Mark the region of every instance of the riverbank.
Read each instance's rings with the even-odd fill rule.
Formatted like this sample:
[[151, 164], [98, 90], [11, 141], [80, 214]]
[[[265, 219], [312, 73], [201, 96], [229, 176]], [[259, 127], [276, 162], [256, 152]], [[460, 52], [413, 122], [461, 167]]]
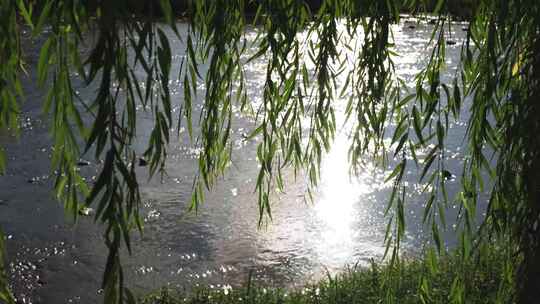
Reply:
[[[477, 3], [473, 0], [450, 0], [442, 10], [457, 20], [465, 21], [470, 20], [474, 12], [477, 8]], [[128, 8], [131, 14], [143, 19], [150, 16], [162, 16], [161, 7], [158, 0], [148, 1], [142, 1], [137, 0], [131, 1]], [[400, 13], [414, 15], [421, 13], [429, 13], [434, 11], [438, 6], [439, 1], [435, 0], [428, 0], [414, 7], [408, 6], [404, 6]], [[169, 3], [173, 15], [180, 19], [186, 18], [193, 5], [192, 1], [186, 0], [171, 0]], [[259, 1], [246, 1], [244, 4], [244, 12], [249, 20], [254, 17], [259, 7]], [[313, 14], [317, 13], [324, 3], [324, 0], [306, 0], [302, 2]], [[85, 5], [89, 12], [96, 12], [99, 2], [96, 0], [91, 0]], [[33, 7], [33, 11], [39, 14], [43, 8], [38, 2]], [[362, 15], [370, 12], [364, 11], [363, 7], [359, 7], [358, 12]]]
[[175, 304], [179, 303], [200, 304], [215, 304], [240, 303], [263, 304], [277, 303], [290, 304], [309, 304], [360, 303], [364, 304], [384, 302], [406, 304], [411, 303], [452, 303], [456, 296], [454, 287], [459, 286], [458, 282], [463, 282], [464, 296], [464, 303], [500, 303], [507, 303], [512, 292], [507, 286], [511, 286], [512, 271], [509, 267], [511, 261], [500, 250], [490, 247], [476, 259], [466, 263], [462, 262], [459, 255], [440, 257], [434, 266], [432, 258], [414, 259], [403, 263], [399, 270], [373, 262], [371, 267], [359, 268], [349, 268], [342, 273], [298, 290], [270, 289], [260, 286], [254, 286], [248, 281], [243, 288], [232, 289], [229, 285], [210, 288], [201, 288], [189, 294], [183, 294], [176, 290], [164, 289], [147, 296], [142, 300], [142, 304]]
[[[443, 10], [452, 16], [460, 20], [470, 20], [478, 4], [473, 0], [450, 0]], [[420, 11], [429, 12], [433, 12], [440, 2], [436, 0], [429, 0], [423, 2], [415, 8], [409, 7], [403, 9], [402, 13], [411, 14]], [[172, 0], [171, 5], [173, 10], [177, 16], [183, 16], [189, 9], [190, 3], [186, 0]], [[323, 0], [305, 0], [304, 3], [313, 13], [320, 9], [323, 3]], [[246, 13], [253, 14], [257, 11], [257, 1], [247, 1], [245, 4]], [[154, 4], [158, 7], [158, 2]]]

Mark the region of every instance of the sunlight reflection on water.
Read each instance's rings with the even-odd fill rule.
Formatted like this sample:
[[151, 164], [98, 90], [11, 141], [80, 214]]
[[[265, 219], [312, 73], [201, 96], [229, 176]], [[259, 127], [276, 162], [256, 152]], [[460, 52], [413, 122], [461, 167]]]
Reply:
[[[355, 263], [365, 264], [372, 258], [380, 258], [384, 252], [383, 239], [387, 219], [383, 214], [390, 185], [383, 181], [388, 168], [377, 168], [368, 160], [357, 176], [350, 176], [348, 157], [350, 126], [343, 123], [346, 100], [336, 100], [337, 131], [336, 138], [322, 164], [320, 185], [316, 188], [314, 202], [305, 202], [306, 180], [286, 171], [286, 192], [275, 196], [272, 207], [273, 218], [259, 229], [254, 180], [258, 172], [255, 152], [257, 141], [244, 141], [243, 136], [253, 128], [252, 120], [242, 116], [236, 108], [232, 139], [234, 143], [233, 160], [229, 171], [196, 214], [186, 212], [199, 149], [189, 144], [184, 129], [177, 141], [171, 142], [167, 175], [143, 185], [145, 233], [135, 236], [135, 252], [126, 262], [127, 278], [136, 289], [149, 290], [166, 285], [187, 289], [200, 285], [226, 289], [245, 282], [250, 271], [254, 271], [255, 279], [276, 286], [295, 286], [323, 276], [326, 270], [335, 272]], [[46, 144], [48, 129], [32, 124], [40, 119], [39, 103], [29, 110], [34, 118], [25, 119], [24, 123], [33, 127], [24, 130], [20, 145], [8, 146], [17, 159], [13, 164], [15, 178], [0, 180], [0, 192], [10, 193], [6, 199], [18, 208], [3, 214], [2, 224], [15, 241], [21, 240], [20, 248], [13, 265], [21, 265], [28, 261], [38, 261], [40, 275], [50, 279], [44, 288], [31, 286], [44, 302], [60, 303], [67, 298], [79, 298], [78, 302], [93, 303], [97, 297], [105, 253], [101, 233], [88, 219], [83, 219], [76, 230], [66, 228], [53, 230], [49, 226], [63, 224], [63, 215], [59, 209], [54, 220], [35, 211], [36, 205], [53, 204], [45, 187], [48, 162], [47, 153], [39, 152], [29, 156], [28, 151], [41, 151]], [[394, 58], [397, 73], [411, 88], [415, 85], [412, 76], [425, 66], [430, 26], [422, 23], [412, 30], [401, 24], [393, 27], [397, 51], [401, 56]], [[260, 106], [266, 66], [263, 59], [245, 65], [247, 86], [254, 107]], [[408, 208], [409, 229], [407, 242], [415, 246], [422, 242], [422, 227], [418, 218], [422, 200], [412, 199]], [[449, 154], [453, 161], [451, 169], [455, 172], [463, 160], [460, 149], [465, 122], [456, 123], [449, 140]], [[47, 248], [60, 241], [68, 243], [62, 256], [43, 260], [36, 254], [23, 248]], [[139, 136], [143, 143], [148, 136], [154, 121], [142, 109], [138, 109], [140, 123]], [[459, 44], [465, 35], [458, 31], [452, 34], [458, 45], [447, 48], [449, 70], [459, 57]], [[183, 90], [177, 88], [178, 82], [171, 82], [174, 108], [178, 110]], [[411, 197], [417, 197], [422, 185], [412, 178], [407, 181]], [[37, 201], [23, 189], [32, 175], [41, 182], [32, 184]], [[21, 267], [14, 267], [15, 279], [27, 284]], [[183, 51], [186, 45], [173, 38], [173, 49]], [[84, 170], [95, 176], [100, 166], [93, 164]], [[183, 53], [173, 57], [174, 69], [179, 68]], [[82, 98], [90, 99], [94, 91], [81, 89]], [[354, 42], [343, 37], [341, 42], [354, 46]], [[345, 83], [346, 73], [342, 73], [337, 82]], [[40, 234], [39, 241], [33, 236], [37, 230]], [[416, 173], [413, 167], [409, 173], [413, 177]], [[253, 37], [257, 34], [252, 31], [246, 36]], [[314, 64], [308, 64], [311, 73]], [[140, 172], [141, 180], [147, 175]], [[201, 94], [205, 87], [200, 83]], [[185, 24], [179, 27], [185, 32]]]

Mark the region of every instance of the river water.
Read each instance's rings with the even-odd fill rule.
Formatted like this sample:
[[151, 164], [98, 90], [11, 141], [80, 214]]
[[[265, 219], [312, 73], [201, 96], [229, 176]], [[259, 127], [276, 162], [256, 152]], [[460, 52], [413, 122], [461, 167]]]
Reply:
[[[254, 124], [239, 112], [235, 111], [233, 160], [230, 169], [207, 198], [197, 214], [187, 212], [193, 177], [196, 172], [197, 150], [191, 146], [184, 132], [170, 144], [167, 176], [142, 183], [144, 234], [135, 236], [134, 254], [124, 258], [126, 276], [130, 287], [140, 293], [165, 286], [188, 290], [196, 286], [208, 286], [212, 288], [234, 287], [246, 281], [249, 272], [253, 273], [254, 279], [269, 286], [295, 288], [325, 276], [326, 270], [334, 274], [348, 265], [365, 264], [371, 259], [380, 259], [384, 251], [383, 239], [387, 220], [383, 214], [391, 186], [384, 183], [385, 170], [368, 165], [358, 176], [350, 177], [347, 156], [349, 128], [340, 126], [332, 149], [323, 161], [322, 178], [313, 202], [304, 202], [305, 181], [288, 176], [286, 193], [277, 195], [273, 201], [273, 220], [258, 228], [258, 211], [254, 191], [258, 164], [255, 157], [256, 140], [244, 142], [241, 135], [250, 131]], [[26, 98], [22, 106], [21, 135], [16, 139], [0, 135], [0, 144], [5, 147], [9, 158], [7, 175], [0, 177], [0, 225], [7, 234], [10, 278], [20, 303], [97, 303], [100, 298], [100, 284], [107, 252], [102, 239], [103, 227], [94, 224], [90, 217], [83, 217], [74, 225], [51, 194], [52, 181], [49, 177], [51, 144], [46, 118], [42, 113], [43, 90], [36, 87], [36, 73], [33, 69], [40, 48], [34, 45], [27, 52], [30, 70], [25, 82]], [[399, 75], [412, 83], [412, 76], [426, 64], [431, 25], [421, 22], [411, 29], [411, 22], [394, 26], [396, 49], [401, 56], [394, 58]], [[417, 172], [411, 169], [406, 178], [411, 191], [407, 207], [407, 237], [404, 246], [414, 253], [429, 237], [423, 231], [421, 222], [423, 201], [419, 194], [421, 187], [416, 181]], [[461, 120], [453, 123], [447, 144], [448, 168], [459, 177], [463, 160], [466, 112]], [[265, 64], [262, 59], [246, 65], [248, 89], [254, 102], [259, 100], [265, 74]], [[452, 27], [452, 38], [457, 44], [447, 46], [448, 76], [455, 72], [465, 34], [460, 24]], [[152, 123], [152, 117], [141, 109], [139, 113], [139, 136], [143, 142]], [[173, 65], [178, 69], [185, 47], [181, 41], [172, 38], [171, 43], [177, 54], [173, 58]], [[89, 156], [82, 156], [92, 163], [80, 169], [90, 179], [99, 172], [99, 165]], [[449, 205], [449, 227], [445, 234], [451, 247], [454, 234], [452, 227], [456, 206]], [[181, 83], [173, 81], [171, 87], [177, 110], [182, 96]], [[76, 83], [83, 99], [91, 100], [94, 91]], [[455, 179], [449, 182], [450, 195], [455, 193], [460, 181]], [[342, 116], [345, 101], [337, 100], [338, 117]], [[147, 179], [142, 167], [138, 174], [142, 182]], [[178, 24], [182, 32], [186, 30], [185, 24]]]

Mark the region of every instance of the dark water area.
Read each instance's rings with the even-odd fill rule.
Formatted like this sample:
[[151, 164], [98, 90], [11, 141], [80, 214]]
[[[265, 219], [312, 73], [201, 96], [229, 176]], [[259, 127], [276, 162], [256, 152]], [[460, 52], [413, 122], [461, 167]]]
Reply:
[[[187, 211], [193, 178], [197, 171], [198, 149], [190, 144], [185, 130], [170, 142], [166, 176], [147, 181], [146, 167], [138, 170], [144, 205], [141, 212], [145, 224], [144, 235], [135, 234], [134, 255], [123, 257], [124, 267], [129, 287], [139, 293], [166, 286], [187, 290], [199, 285], [219, 289], [237, 286], [247, 281], [248, 273], [253, 272], [255, 280], [268, 286], [295, 288], [341, 270], [348, 265], [365, 264], [371, 259], [380, 259], [384, 251], [383, 239], [387, 221], [383, 213], [392, 186], [383, 180], [389, 170], [368, 165], [358, 176], [350, 177], [347, 156], [349, 130], [346, 124], [339, 128], [332, 149], [322, 163], [322, 178], [313, 202], [305, 202], [306, 181], [301, 177], [295, 178], [291, 172], [286, 173], [286, 191], [273, 198], [273, 220], [258, 228], [258, 212], [255, 182], [259, 167], [256, 158], [257, 139], [246, 142], [241, 136], [253, 128], [253, 121], [235, 109], [233, 131], [233, 154], [231, 166], [196, 214]], [[50, 164], [51, 142], [46, 115], [42, 114], [43, 89], [36, 88], [36, 71], [32, 69], [39, 54], [39, 44], [29, 45], [27, 53], [29, 74], [24, 82], [26, 97], [22, 107], [21, 133], [18, 139], [0, 135], [0, 144], [7, 149], [8, 169], [6, 176], [0, 176], [0, 224], [7, 236], [10, 279], [20, 303], [98, 303], [101, 298], [100, 286], [107, 253], [102, 237], [103, 227], [93, 223], [92, 217], [81, 217], [75, 225], [53, 196]], [[412, 78], [427, 62], [430, 25], [421, 23], [412, 28], [406, 23], [395, 26], [396, 51], [402, 56], [395, 58], [398, 74], [413, 85]], [[420, 192], [424, 185], [417, 182], [418, 173], [412, 166], [405, 179], [410, 194], [407, 204], [407, 235], [404, 247], [416, 253], [429, 238], [422, 225], [423, 200]], [[447, 144], [448, 168], [456, 177], [462, 173], [466, 112], [461, 120], [453, 123]], [[261, 59], [246, 65], [247, 86], [254, 104], [260, 103], [266, 63]], [[461, 25], [456, 25], [452, 35], [457, 44], [447, 46], [448, 79], [454, 74], [464, 36]], [[151, 115], [140, 108], [138, 112], [138, 142], [135, 147], [141, 154], [153, 123]], [[79, 168], [89, 181], [94, 180], [102, 165], [90, 155], [82, 155], [90, 163]], [[452, 204], [448, 208], [448, 229], [444, 233], [450, 247], [455, 241], [455, 233], [452, 229], [457, 206]], [[171, 38], [172, 49], [177, 51], [173, 58], [173, 65], [178, 71], [185, 47], [181, 41]], [[175, 112], [179, 111], [183, 91], [180, 82], [173, 79], [171, 85]], [[84, 100], [91, 101], [94, 91], [75, 81], [75, 86]], [[345, 101], [337, 101], [338, 125], [343, 116]], [[459, 179], [449, 181], [450, 196], [459, 188]], [[193, 111], [200, 111], [202, 103], [198, 103]], [[182, 32], [186, 30], [184, 24], [178, 24]], [[248, 32], [247, 37], [254, 37], [256, 32]]]

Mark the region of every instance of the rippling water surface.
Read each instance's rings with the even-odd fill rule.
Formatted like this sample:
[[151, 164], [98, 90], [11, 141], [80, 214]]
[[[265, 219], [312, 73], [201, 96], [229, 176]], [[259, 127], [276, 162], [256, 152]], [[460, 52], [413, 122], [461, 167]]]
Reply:
[[[142, 186], [145, 230], [143, 236], [138, 236], [133, 256], [124, 258], [125, 269], [130, 286], [139, 291], [147, 291], [163, 286], [172, 286], [187, 290], [199, 285], [221, 288], [237, 285], [247, 280], [247, 275], [251, 270], [257, 280], [271, 286], [291, 287], [299, 286], [322, 277], [326, 271], [335, 272], [346, 266], [380, 258], [384, 251], [383, 242], [386, 220], [383, 213], [390, 186], [384, 183], [385, 170], [368, 165], [357, 177], [349, 177], [347, 155], [349, 130], [346, 125], [338, 129], [337, 138], [323, 163], [322, 180], [312, 203], [304, 202], [305, 181], [288, 173], [286, 192], [274, 197], [273, 220], [257, 230], [258, 212], [254, 190], [258, 165], [255, 158], [256, 140], [245, 142], [241, 135], [252, 129], [253, 123], [235, 110], [233, 161], [229, 171], [207, 198], [197, 215], [185, 211], [196, 167], [197, 150], [190, 145], [184, 133], [170, 145], [167, 175], [163, 179], [155, 178]], [[6, 147], [9, 158], [8, 175], [0, 177], [0, 224], [7, 233], [11, 278], [18, 297], [28, 303], [95, 303], [101, 295], [99, 290], [106, 252], [101, 235], [102, 227], [96, 227], [90, 218], [83, 218], [75, 225], [70, 224], [70, 219], [51, 195], [52, 180], [48, 177], [51, 146], [45, 118], [41, 114], [42, 92], [35, 87], [36, 72], [31, 70], [25, 84], [27, 95], [23, 106], [22, 135], [16, 140], [0, 135], [0, 143]], [[413, 85], [412, 78], [427, 62], [427, 44], [431, 30], [430, 25], [404, 23], [393, 27], [399, 56], [395, 58], [398, 74]], [[408, 227], [406, 245], [411, 250], [418, 249], [426, 238], [421, 225], [422, 201], [418, 194], [422, 186], [417, 183], [415, 170], [407, 172], [406, 179], [411, 190], [407, 208]], [[449, 169], [458, 177], [463, 160], [462, 149], [467, 113], [461, 122], [453, 123], [448, 145]], [[250, 96], [255, 103], [260, 102], [260, 92], [265, 78], [265, 62], [260, 60], [245, 66]], [[464, 35], [463, 25], [455, 25], [451, 33], [457, 44], [447, 47], [449, 74], [454, 73]], [[139, 108], [139, 137], [143, 143], [152, 122], [150, 115]], [[173, 40], [172, 45], [177, 54], [172, 60], [178, 70], [185, 46], [179, 41]], [[89, 158], [90, 165], [81, 167], [84, 174], [91, 180], [101, 168]], [[29, 66], [34, 66], [37, 59], [38, 46], [29, 46], [28, 56]], [[172, 81], [173, 95], [177, 102], [182, 99], [180, 83]], [[80, 86], [82, 98], [90, 100], [94, 91]], [[337, 101], [338, 119], [343, 116], [344, 101]], [[450, 193], [454, 192], [460, 181], [454, 180], [449, 185]], [[451, 223], [446, 234], [451, 245], [453, 232]], [[141, 181], [147, 176], [144, 170], [140, 170]], [[449, 205], [450, 213], [457, 207]], [[185, 25], [178, 25], [185, 32]]]

